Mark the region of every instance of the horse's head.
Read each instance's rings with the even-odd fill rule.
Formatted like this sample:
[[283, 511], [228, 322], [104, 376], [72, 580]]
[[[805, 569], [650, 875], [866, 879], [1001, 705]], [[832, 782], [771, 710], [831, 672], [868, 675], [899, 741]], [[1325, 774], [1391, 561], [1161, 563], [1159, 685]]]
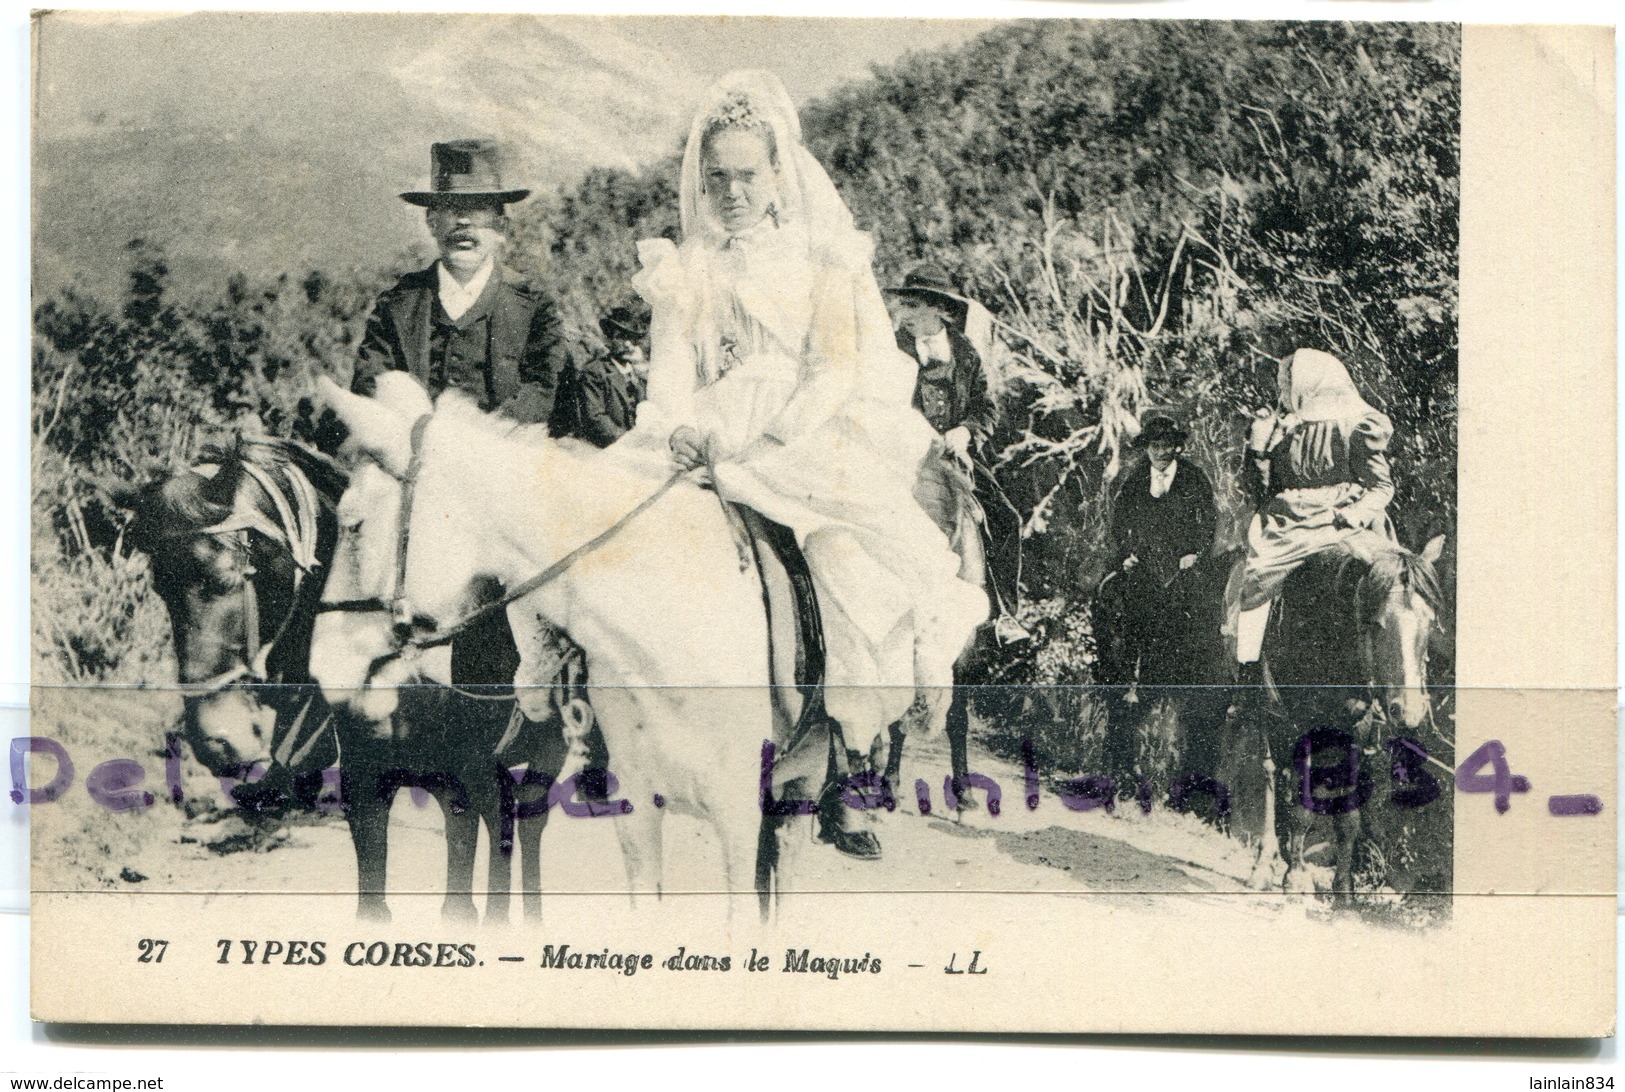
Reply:
[[250, 690], [232, 684], [251, 677], [256, 669], [254, 651], [264, 637], [261, 627], [290, 607], [294, 565], [286, 551], [250, 528], [259, 520], [268, 520], [259, 491], [244, 470], [244, 446], [240, 445], [199, 468], [178, 470], [116, 500], [134, 513], [124, 540], [149, 557], [152, 582], [170, 617], [180, 683], [186, 690], [183, 733], [201, 762], [216, 774], [238, 774], [245, 765], [268, 762], [276, 714]]
[[1420, 554], [1401, 549], [1379, 555], [1358, 585], [1357, 597], [1362, 627], [1362, 650], [1377, 697], [1391, 722], [1410, 731], [1422, 726], [1430, 711], [1427, 667], [1430, 638], [1437, 625], [1443, 602], [1433, 564], [1442, 553], [1443, 536], [1430, 541]]
[[478, 566], [490, 550], [475, 537], [466, 499], [468, 473], [457, 444], [457, 423], [467, 416], [484, 417], [456, 396], [445, 396], [437, 413], [422, 388], [404, 372], [379, 376], [376, 398], [356, 396], [323, 379], [320, 393], [348, 428], [355, 468], [339, 509], [339, 538], [312, 644], [311, 667], [329, 700], [346, 705], [365, 718], [377, 721], [394, 713], [397, 687], [416, 680], [419, 664], [403, 653], [413, 632], [424, 633], [465, 615], [478, 599]]

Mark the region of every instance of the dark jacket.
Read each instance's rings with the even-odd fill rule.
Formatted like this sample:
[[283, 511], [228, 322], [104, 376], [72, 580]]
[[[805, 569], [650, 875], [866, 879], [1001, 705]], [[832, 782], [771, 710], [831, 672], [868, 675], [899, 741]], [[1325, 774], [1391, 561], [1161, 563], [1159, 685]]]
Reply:
[[1213, 488], [1204, 472], [1182, 457], [1169, 490], [1159, 499], [1150, 495], [1150, 463], [1144, 461], [1125, 478], [1114, 499], [1112, 526], [1116, 568], [1130, 555], [1136, 556], [1144, 574], [1165, 585], [1178, 571], [1178, 559], [1189, 554], [1204, 555], [1212, 545], [1217, 525], [1217, 511]]
[[579, 437], [599, 447], [607, 446], [631, 429], [635, 422], [636, 408], [645, 396], [645, 382], [634, 373], [625, 375], [614, 361], [600, 356], [579, 367], [570, 369], [560, 387], [552, 421], [553, 435]]
[[[966, 427], [978, 442], [986, 442], [997, 422], [997, 410], [979, 354], [962, 332], [950, 325], [947, 330], [953, 361], [949, 363], [934, 361], [928, 366], [922, 366], [917, 379], [913, 403], [940, 435], [960, 426]], [[914, 336], [905, 329], [899, 329], [896, 336], [898, 347], [918, 362]]]
[[558, 378], [569, 360], [553, 301], [498, 265], [478, 300], [455, 322], [438, 303], [438, 272], [433, 265], [405, 276], [378, 298], [367, 325], [352, 378], [352, 391], [371, 395], [374, 378], [385, 370], [407, 370], [434, 396], [450, 386], [474, 396], [485, 411], [499, 411], [523, 423], [548, 422], [553, 409]]

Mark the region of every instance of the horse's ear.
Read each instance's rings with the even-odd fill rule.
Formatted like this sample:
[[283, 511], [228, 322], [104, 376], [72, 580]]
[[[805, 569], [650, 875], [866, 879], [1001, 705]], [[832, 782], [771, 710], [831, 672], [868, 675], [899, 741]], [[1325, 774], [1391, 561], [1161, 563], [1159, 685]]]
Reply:
[[1430, 564], [1436, 564], [1442, 556], [1446, 539], [1446, 535], [1440, 534], [1429, 540], [1420, 552], [1420, 557]]
[[411, 454], [411, 422], [384, 403], [346, 391], [324, 375], [317, 375], [315, 386], [316, 394], [350, 430], [351, 441], [393, 475], [404, 477], [408, 472]]

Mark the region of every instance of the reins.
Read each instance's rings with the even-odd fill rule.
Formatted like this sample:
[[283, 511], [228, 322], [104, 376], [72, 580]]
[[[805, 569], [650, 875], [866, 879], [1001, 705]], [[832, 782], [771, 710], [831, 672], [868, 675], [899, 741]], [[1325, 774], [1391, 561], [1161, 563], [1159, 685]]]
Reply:
[[654, 504], [682, 478], [684, 472], [676, 471], [637, 505], [604, 530], [494, 601], [478, 608], [453, 625], [426, 639], [414, 639], [409, 642], [418, 649], [428, 649], [447, 644], [468, 628], [553, 581], [584, 557], [598, 549]]

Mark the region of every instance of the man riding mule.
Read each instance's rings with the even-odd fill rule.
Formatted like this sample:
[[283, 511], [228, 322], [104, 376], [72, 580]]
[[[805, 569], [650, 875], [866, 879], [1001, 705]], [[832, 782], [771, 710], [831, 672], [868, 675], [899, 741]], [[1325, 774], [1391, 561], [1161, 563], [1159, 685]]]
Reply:
[[[1114, 496], [1110, 519], [1111, 565], [1097, 593], [1097, 681], [1107, 685], [1110, 715], [1105, 754], [1107, 773], [1124, 786], [1137, 758], [1129, 739], [1130, 714], [1139, 709], [1149, 716], [1162, 701], [1177, 704], [1176, 715], [1206, 704], [1206, 688], [1217, 681], [1219, 589], [1212, 552], [1217, 525], [1217, 508], [1212, 484], [1199, 467], [1181, 456], [1189, 433], [1165, 413], [1150, 413], [1134, 443], [1146, 456], [1124, 476]], [[1180, 766], [1183, 770], [1211, 772], [1206, 718], [1198, 716], [1185, 725]]]
[[[409, 373], [433, 396], [447, 389], [464, 391], [482, 407], [523, 424], [546, 422], [552, 416], [559, 380], [570, 361], [554, 302], [500, 264], [511, 233], [506, 206], [526, 198], [530, 191], [503, 185], [501, 148], [491, 140], [472, 137], [432, 145], [430, 189], [401, 193], [402, 200], [425, 209], [425, 220], [439, 250], [438, 260], [426, 268], [406, 275], [376, 300], [355, 364], [350, 389], [370, 396], [380, 375], [393, 370]], [[505, 619], [498, 611], [465, 633], [452, 649], [451, 681], [464, 686], [495, 687], [498, 695], [511, 684], [518, 657]]]

